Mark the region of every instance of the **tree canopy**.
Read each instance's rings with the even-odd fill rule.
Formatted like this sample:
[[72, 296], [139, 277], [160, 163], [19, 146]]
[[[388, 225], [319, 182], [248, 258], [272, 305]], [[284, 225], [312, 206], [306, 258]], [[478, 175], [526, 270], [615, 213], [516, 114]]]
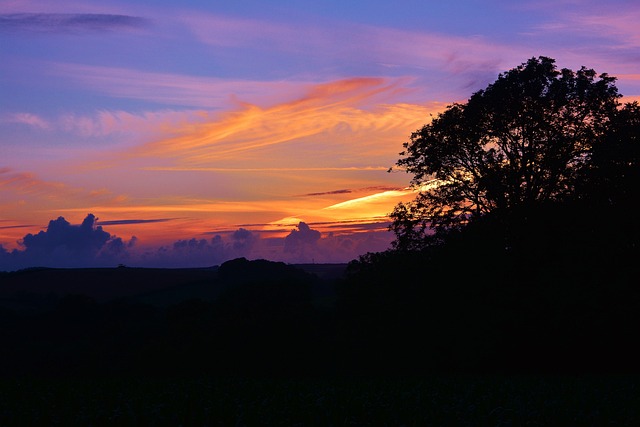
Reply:
[[466, 103], [455, 103], [411, 135], [397, 163], [398, 167], [413, 175], [411, 184], [419, 192], [412, 202], [398, 204], [391, 214], [396, 249], [418, 249], [424, 246], [428, 235], [437, 236], [453, 229], [459, 229], [469, 222], [488, 213], [522, 211], [550, 202], [560, 202], [578, 197], [580, 192], [591, 191], [584, 184], [597, 168], [606, 175], [612, 163], [606, 156], [620, 158], [620, 154], [630, 146], [619, 141], [636, 140], [640, 113], [637, 103], [621, 106], [614, 77], [583, 67], [576, 71], [565, 68], [558, 70], [554, 59], [540, 56], [500, 75], [496, 81], [472, 95]]

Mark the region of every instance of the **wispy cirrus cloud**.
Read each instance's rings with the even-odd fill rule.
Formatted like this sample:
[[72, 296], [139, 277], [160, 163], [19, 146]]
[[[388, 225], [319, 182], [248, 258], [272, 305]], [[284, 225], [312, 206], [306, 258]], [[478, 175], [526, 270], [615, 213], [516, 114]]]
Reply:
[[116, 195], [106, 189], [90, 190], [66, 184], [62, 182], [52, 181], [39, 178], [36, 173], [20, 171], [15, 171], [10, 168], [5, 167], [0, 169], [0, 194], [5, 193], [13, 193], [11, 198], [18, 196], [23, 197], [27, 196], [35, 198], [43, 202], [58, 202], [72, 203], [80, 200], [96, 202], [98, 201], [114, 203], [119, 203], [127, 199], [125, 195]]
[[101, 221], [97, 221], [96, 224], [102, 226], [109, 226], [126, 225], [143, 224], [162, 223], [172, 221], [177, 218], [160, 218], [158, 219], [127, 219], [115, 220]]
[[149, 111], [133, 112], [121, 110], [99, 110], [92, 113], [73, 113], [69, 112], [45, 118], [37, 114], [26, 112], [7, 113], [0, 116], [0, 123], [22, 125], [40, 131], [45, 131], [51, 134], [58, 133], [79, 136], [83, 138], [78, 144], [86, 143], [86, 138], [99, 138], [111, 136], [120, 136], [119, 141], [128, 141], [124, 136], [128, 135], [136, 141], [153, 138], [182, 128], [187, 124], [200, 122], [209, 117], [209, 113], [203, 110], [174, 110], [165, 109], [157, 111]]
[[44, 130], [50, 129], [51, 125], [48, 121], [41, 117], [35, 114], [24, 112], [16, 112], [18, 113], [7, 114], [2, 117], [0, 117], [0, 121], [7, 123], [13, 123], [20, 124], [39, 129]]
[[610, 8], [604, 8], [596, 11], [589, 9], [578, 11], [572, 10], [560, 14], [553, 20], [536, 27], [546, 31], [563, 32], [592, 36], [597, 34], [602, 43], [612, 39], [616, 41], [618, 48], [630, 48], [640, 46], [640, 29], [637, 24], [640, 19], [640, 12], [636, 4], [631, 7], [624, 8], [616, 7], [615, 11]]
[[83, 115], [71, 113], [67, 113], [56, 118], [50, 127], [54, 126], [59, 130], [79, 135], [85, 137], [99, 137], [119, 133], [128, 133], [135, 134], [139, 139], [144, 136], [160, 134], [174, 129], [178, 129], [186, 123], [197, 122], [203, 118], [207, 113], [201, 110], [189, 110], [177, 111], [169, 110], [137, 112], [102, 110], [90, 115]]
[[281, 99], [289, 94], [294, 97], [309, 82], [302, 81], [265, 81], [193, 76], [114, 67], [67, 63], [45, 63], [47, 72], [57, 78], [69, 79], [76, 84], [80, 84], [93, 91], [115, 97], [142, 100], [168, 105], [196, 107], [216, 110], [238, 104], [238, 99], [249, 99], [257, 103], [271, 103], [276, 99]]
[[381, 71], [396, 68], [415, 72], [422, 69], [444, 69], [447, 73], [462, 76], [466, 81], [462, 86], [471, 86], [478, 83], [487, 84], [507, 64], [512, 63], [515, 58], [521, 60], [522, 48], [480, 36], [463, 37], [426, 31], [413, 31], [394, 28], [334, 21], [315, 24], [266, 22], [258, 20], [208, 14], [186, 15], [180, 17], [201, 43], [217, 47], [239, 49], [260, 49], [275, 53], [294, 54], [309, 58], [311, 63], [330, 64], [338, 61], [344, 66], [356, 67], [360, 64], [375, 66]]
[[[429, 79], [419, 79], [424, 86], [420, 92], [433, 98], [434, 93], [443, 94], [441, 82], [447, 81], [449, 100], [456, 100], [465, 91], [479, 89], [496, 79], [497, 74], [533, 56], [544, 55], [552, 56], [572, 67], [587, 65], [604, 71], [627, 72], [637, 66], [637, 48], [640, 44], [640, 10], [634, 2], [619, 2], [614, 5], [579, 1], [545, 2], [509, 5], [511, 9], [532, 9], [547, 16], [540, 21], [532, 19], [518, 33], [493, 36], [481, 31], [469, 36], [425, 30], [412, 30], [359, 23], [337, 21], [310, 23], [277, 22], [209, 14], [185, 15], [181, 18], [199, 41], [217, 48], [242, 49], [257, 49], [275, 54], [296, 55], [317, 66], [319, 72], [330, 72], [332, 63], [340, 62], [342, 69], [357, 69], [362, 64], [378, 71], [378, 75], [430, 75]], [[559, 33], [563, 35], [563, 44], [557, 43]], [[620, 58], [624, 64], [615, 64]], [[611, 69], [612, 62], [616, 65], [616, 69]]]
[[18, 225], [4, 226], [0, 226], [0, 229], [9, 230], [7, 229], [12, 229], [31, 228], [36, 226], [32, 224], [31, 224], [28, 224], [24, 225]]
[[301, 195], [299, 196], [302, 197], [308, 197], [323, 196], [328, 195], [345, 194], [349, 194], [353, 192], [352, 190], [348, 189], [340, 189], [342, 190], [337, 190], [322, 192], [309, 193]]
[[6, 167], [0, 169], [0, 191], [13, 191], [22, 194], [36, 194], [48, 197], [65, 197], [71, 194], [76, 194], [78, 190], [72, 189], [60, 182], [52, 182], [40, 179], [35, 174], [28, 172], [18, 172]]
[[[436, 103], [430, 105], [384, 104], [384, 100], [391, 98], [399, 91], [403, 91], [403, 80], [375, 78], [354, 78], [311, 86], [304, 95], [296, 99], [264, 108], [246, 103], [241, 109], [220, 115], [207, 122], [192, 125], [177, 136], [154, 142], [134, 151], [134, 155], [148, 157], [168, 157], [176, 160], [178, 169], [206, 170], [212, 168], [248, 170], [259, 169], [289, 170], [311, 168], [361, 168], [383, 170], [389, 166], [370, 164], [379, 156], [389, 157], [387, 139], [394, 139], [421, 125], [430, 112], [444, 108], [442, 104]], [[336, 163], [336, 150], [340, 150], [343, 161]], [[276, 153], [270, 151], [267, 158], [264, 150], [287, 150]], [[371, 132], [377, 132], [376, 138], [371, 138]], [[322, 165], [323, 159], [327, 165], [331, 159], [331, 166]], [[295, 166], [290, 165], [295, 158]]]
[[11, 13], [9, 14], [0, 14], [0, 32], [11, 32], [50, 33], [79, 34], [90, 32], [105, 32], [123, 30], [139, 29], [149, 25], [149, 21], [141, 17], [113, 14], [83, 13], [79, 14], [67, 13]]
[[319, 192], [308, 193], [295, 196], [296, 197], [312, 197], [332, 195], [345, 194], [359, 193], [363, 192], [380, 191], [384, 191], [403, 190], [395, 187], [385, 186], [375, 186], [373, 187], [369, 187], [354, 189], [343, 189], [327, 191]]
[[638, 58], [637, 52], [640, 45], [640, 10], [635, 2], [618, 2], [614, 5], [600, 2], [579, 2], [577, 6], [570, 3], [563, 5], [553, 1], [553, 6], [544, 1], [539, 3], [537, 7], [555, 11], [548, 18], [531, 26], [531, 36], [540, 43], [546, 40], [567, 40], [564, 44], [552, 49], [547, 53], [572, 68], [583, 65], [619, 77], [619, 85], [637, 90], [637, 85], [627, 77], [637, 72]]

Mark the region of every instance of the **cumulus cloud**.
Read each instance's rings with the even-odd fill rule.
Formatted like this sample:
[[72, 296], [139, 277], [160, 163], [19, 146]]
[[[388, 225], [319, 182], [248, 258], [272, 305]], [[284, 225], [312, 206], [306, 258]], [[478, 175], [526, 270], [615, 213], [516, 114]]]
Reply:
[[211, 266], [219, 263], [224, 257], [225, 248], [221, 236], [217, 235], [210, 239], [198, 239], [194, 238], [179, 240], [173, 243], [172, 248], [162, 248], [157, 253], [163, 263], [169, 266], [192, 267], [200, 267]]
[[[218, 265], [228, 260], [241, 257], [256, 258], [253, 254], [256, 246], [260, 241], [258, 233], [242, 228], [227, 234], [226, 238], [218, 234], [209, 239], [201, 238], [181, 239], [176, 241], [171, 245], [147, 250], [134, 255], [133, 264], [149, 267], [196, 268]], [[257, 257], [261, 257], [261, 253], [258, 249], [256, 253]]]
[[105, 231], [101, 226], [97, 225], [97, 218], [92, 214], [88, 214], [80, 225], [72, 225], [62, 216], [50, 221], [46, 229], [35, 234], [30, 233], [24, 236], [21, 243], [25, 249], [21, 250], [15, 249], [10, 252], [0, 246], [0, 268], [10, 270], [34, 266], [53, 267], [81, 267], [112, 266], [127, 259], [127, 244], [120, 238]]
[[279, 260], [292, 263], [342, 263], [350, 261], [367, 252], [376, 252], [383, 251], [389, 248], [393, 235], [385, 228], [381, 229], [379, 223], [376, 228], [359, 227], [355, 226], [353, 232], [347, 232], [343, 231], [339, 233], [329, 232], [322, 235], [319, 231], [312, 228], [303, 221], [284, 238], [284, 243], [282, 247]]
[[296, 229], [291, 230], [290, 234], [286, 236], [284, 243], [284, 251], [290, 253], [303, 252], [306, 247], [313, 246], [315, 245], [321, 237], [321, 233], [319, 231], [311, 229], [305, 222], [300, 222]]
[[231, 236], [233, 240], [233, 249], [243, 256], [246, 256], [251, 250], [255, 244], [258, 238], [256, 234], [248, 230], [243, 228], [238, 228]]
[[[274, 231], [240, 228], [233, 231], [224, 231], [209, 238], [189, 238], [177, 240], [170, 244], [157, 247], [141, 241], [134, 236], [127, 241], [104, 230], [95, 215], [89, 214], [80, 225], [73, 225], [62, 217], [50, 221], [46, 229], [35, 234], [28, 234], [22, 239], [20, 248], [11, 251], [0, 245], [0, 271], [40, 266], [73, 268], [80, 267], [113, 267], [119, 264], [141, 267], [180, 268], [199, 268], [217, 265], [234, 258], [263, 259], [293, 263], [340, 263], [347, 262], [367, 252], [383, 251], [389, 247], [392, 235], [378, 224], [376, 228], [353, 223], [352, 231], [338, 230], [322, 234], [301, 220], [285, 237], [261, 236]], [[121, 220], [115, 220], [112, 225], [118, 225]]]
[[51, 33], [103, 32], [107, 31], [133, 29], [141, 28], [147, 25], [147, 20], [139, 17], [125, 15], [107, 14], [73, 14], [51, 13], [13, 13], [13, 14], [0, 14], [0, 31], [10, 31]]

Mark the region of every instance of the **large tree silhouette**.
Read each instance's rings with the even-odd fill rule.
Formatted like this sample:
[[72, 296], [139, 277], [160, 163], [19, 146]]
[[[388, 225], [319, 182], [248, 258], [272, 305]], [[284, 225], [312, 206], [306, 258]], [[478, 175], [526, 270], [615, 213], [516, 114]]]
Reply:
[[[437, 237], [444, 232], [459, 228], [478, 217], [497, 212], [524, 212], [547, 202], [563, 201], [574, 197], [591, 168], [594, 147], [601, 147], [611, 136], [613, 127], [620, 123], [619, 95], [613, 77], [583, 67], [577, 71], [556, 68], [554, 59], [538, 56], [505, 73], [485, 89], [474, 93], [466, 103], [452, 105], [411, 136], [411, 141], [406, 143], [397, 166], [413, 175], [412, 186], [420, 192], [412, 202], [398, 204], [391, 215], [396, 249], [418, 249], [423, 247], [432, 229]], [[637, 117], [637, 109], [627, 105], [622, 111]]]

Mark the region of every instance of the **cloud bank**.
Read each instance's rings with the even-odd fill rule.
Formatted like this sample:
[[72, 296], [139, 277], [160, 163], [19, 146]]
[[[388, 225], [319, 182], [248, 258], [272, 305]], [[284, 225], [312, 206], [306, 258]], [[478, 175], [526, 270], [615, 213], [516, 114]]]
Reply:
[[[218, 265], [228, 260], [241, 257], [252, 259], [267, 259], [292, 263], [336, 263], [347, 262], [368, 251], [380, 251], [388, 249], [391, 237], [388, 232], [379, 230], [341, 234], [331, 232], [324, 234], [302, 221], [284, 237], [271, 237], [272, 232], [240, 228], [234, 231], [223, 232], [210, 238], [195, 238], [179, 239], [170, 244], [157, 247], [143, 247], [135, 236], [127, 241], [103, 229], [95, 215], [89, 213], [81, 224], [73, 225], [62, 216], [50, 221], [46, 229], [35, 234], [29, 233], [20, 241], [20, 248], [9, 251], [0, 244], [0, 271], [10, 271], [35, 267], [67, 268], [112, 267], [122, 264], [136, 267], [183, 268], [197, 268]], [[112, 225], [119, 225], [121, 221], [111, 221]], [[145, 224], [138, 219], [136, 223]]]
[[113, 265], [114, 261], [126, 258], [125, 250], [126, 246], [122, 239], [103, 230], [101, 226], [96, 225], [96, 218], [93, 214], [89, 214], [80, 225], [72, 225], [62, 217], [50, 221], [46, 229], [36, 234], [26, 234], [22, 241], [23, 250], [14, 249], [11, 253], [0, 246], [0, 267], [7, 269], [16, 269], [30, 267], [89, 267]]

